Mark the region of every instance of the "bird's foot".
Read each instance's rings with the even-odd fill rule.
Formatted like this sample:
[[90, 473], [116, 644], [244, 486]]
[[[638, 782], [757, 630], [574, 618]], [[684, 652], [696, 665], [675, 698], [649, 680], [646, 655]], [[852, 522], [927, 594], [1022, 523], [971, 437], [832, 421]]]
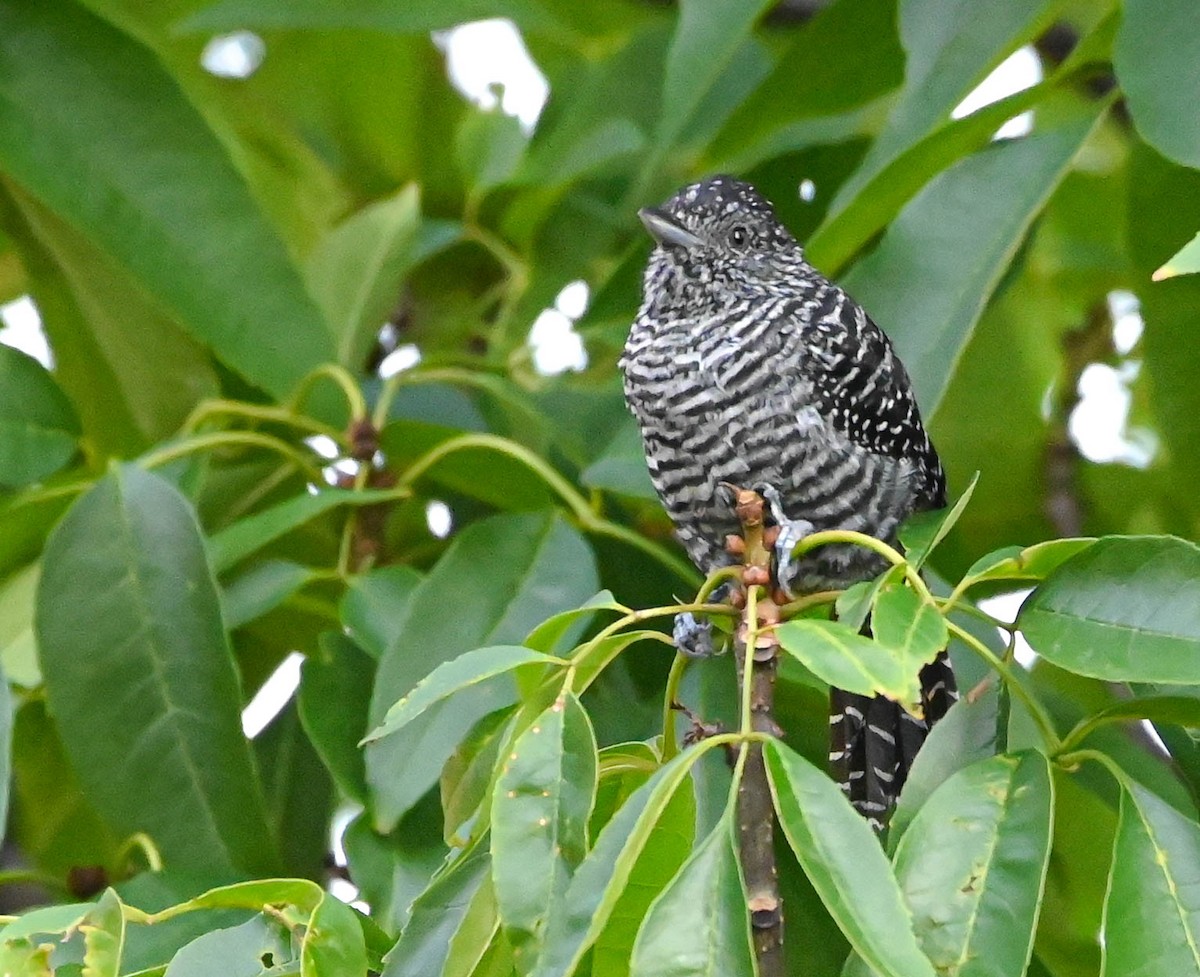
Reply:
[[690, 612], [682, 612], [675, 616], [673, 628], [673, 638], [678, 651], [689, 658], [703, 658], [712, 657], [715, 653], [712, 632], [712, 622], [706, 619], [700, 619]]
[[807, 520], [789, 518], [784, 511], [779, 491], [771, 484], [763, 484], [755, 488], [767, 503], [769, 513], [777, 529], [776, 536], [773, 547], [776, 583], [790, 597], [794, 596], [792, 585], [798, 572], [797, 562], [792, 558], [792, 552], [799, 541], [814, 532], [815, 527]]
[[[713, 624], [708, 618], [698, 617], [691, 612], [682, 612], [675, 615], [673, 627], [673, 639], [678, 650], [688, 658], [705, 658], [712, 657], [717, 653], [713, 633]], [[714, 590], [709, 599], [712, 603], [720, 603], [728, 598], [730, 588], [728, 584], [722, 584]]]

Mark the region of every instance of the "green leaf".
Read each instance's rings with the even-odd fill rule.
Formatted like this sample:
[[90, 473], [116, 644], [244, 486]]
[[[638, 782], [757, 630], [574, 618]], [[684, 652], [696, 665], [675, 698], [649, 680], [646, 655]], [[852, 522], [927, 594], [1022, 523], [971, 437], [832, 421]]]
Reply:
[[779, 820], [788, 841], [820, 897], [856, 952], [875, 970], [888, 977], [934, 977], [934, 969], [921, 951], [913, 931], [911, 914], [903, 902], [897, 882], [873, 832], [826, 775], [777, 740], [764, 744], [764, 755]]
[[217, 573], [222, 573], [267, 545], [328, 511], [343, 505], [369, 505], [394, 499], [394, 494], [384, 490], [349, 491], [333, 488], [299, 495], [242, 519], [211, 537], [208, 542], [212, 563]]
[[843, 209], [893, 159], [949, 116], [952, 110], [1007, 54], [1039, 35], [1054, 20], [1059, 4], [1054, 0], [1015, 0], [981, 18], [972, 0], [901, 0], [899, 7], [899, 33], [906, 52], [905, 83], [891, 109], [886, 123], [856, 173], [840, 188], [831, 208], [832, 215]]
[[303, 664], [297, 698], [300, 719], [314, 748], [344, 795], [365, 804], [367, 793], [363, 754], [358, 745], [364, 732], [374, 673], [374, 662], [351, 641], [336, 632], [325, 632], [319, 639], [319, 656], [308, 657]]
[[[37, 909], [19, 916], [0, 930], [0, 972], [25, 977], [54, 977], [62, 974], [63, 968], [52, 968], [50, 960], [58, 935], [78, 925], [94, 907], [89, 904], [68, 904]], [[46, 939], [47, 935], [55, 939]]]
[[313, 568], [282, 560], [263, 560], [233, 579], [225, 587], [221, 598], [225, 625], [230, 631], [235, 630], [279, 607], [316, 577], [317, 573]]
[[1062, 564], [1024, 602], [1016, 623], [1031, 645], [1049, 661], [1072, 672], [1112, 681], [1133, 681], [1184, 684], [1200, 684], [1200, 546], [1174, 537], [1104, 537]]
[[[1191, 342], [1194, 323], [1193, 314], [1200, 297], [1200, 278], [1188, 275], [1146, 286], [1140, 295], [1146, 327], [1141, 347], [1154, 427], [1162, 442], [1161, 452], [1169, 462], [1161, 467], [1180, 500], [1194, 513], [1195, 498], [1190, 491], [1200, 469], [1200, 458], [1192, 447], [1200, 433], [1200, 385], [1194, 379], [1200, 375], [1200, 349]], [[1159, 176], [1159, 191], [1172, 194], [1191, 183], [1180, 178], [1170, 182]], [[1151, 177], [1158, 175], [1155, 168], [1148, 166], [1131, 174], [1132, 181], [1144, 174]], [[1190, 172], [1190, 176], [1200, 185], [1200, 173]], [[1131, 498], [1120, 507], [1122, 511], [1130, 508]], [[1133, 208], [1139, 202], [1135, 199], [1129, 203]], [[1192, 536], [1190, 528], [1184, 534]]]
[[282, 868], [290, 876], [321, 880], [327, 872], [330, 826], [337, 800], [332, 780], [300, 720], [297, 699], [293, 696], [253, 740], [253, 748], [263, 787], [270, 825], [278, 842]]
[[359, 975], [367, 973], [367, 956], [363, 930], [353, 909], [334, 896], [326, 892], [313, 910], [304, 933], [301, 949], [301, 977], [324, 977], [331, 974]]
[[502, 944], [508, 955], [507, 969], [502, 971], [505, 975], [513, 973], [512, 951], [500, 927], [501, 920], [497, 908], [497, 899], [494, 886], [486, 879], [473, 894], [466, 912], [448, 946], [444, 965], [441, 971], [442, 977], [466, 977], [477, 973], [477, 967], [488, 958], [489, 953], [498, 944]]
[[172, 906], [158, 915], [164, 919], [200, 910], [231, 908], [258, 910], [267, 905], [278, 904], [287, 904], [295, 907], [305, 914], [311, 913], [327, 895], [317, 883], [308, 880], [279, 878], [263, 878], [211, 888], [184, 902]]
[[643, 131], [628, 118], [611, 118], [600, 121], [581, 134], [572, 133], [572, 140], [560, 135], [547, 137], [545, 141], [535, 143], [516, 176], [522, 184], [536, 185], [544, 182], [559, 186], [569, 184], [595, 172], [618, 167], [618, 160], [633, 157], [644, 149], [646, 141]]
[[627, 609], [615, 601], [610, 591], [602, 589], [580, 607], [557, 614], [536, 626], [521, 643], [526, 647], [549, 654], [561, 648], [569, 647], [599, 610], [623, 612]]
[[21, 848], [34, 864], [43, 870], [65, 876], [74, 865], [109, 864], [116, 856], [120, 841], [102, 820], [82, 790], [77, 776], [65, 754], [57, 727], [48, 715], [45, 700], [29, 700], [17, 710], [12, 738], [13, 802], [7, 837]]
[[84, 934], [85, 952], [83, 964], [83, 977], [118, 977], [125, 938], [125, 923], [121, 901], [113, 889], [108, 888], [87, 915], [79, 924], [79, 930]]
[[1043, 580], [1064, 562], [1090, 546], [1096, 541], [1092, 538], [1064, 538], [1050, 540], [1027, 547], [1012, 546], [1003, 548], [978, 559], [964, 574], [964, 581], [975, 583], [987, 580]]
[[1195, 889], [1196, 866], [1200, 864], [1200, 826], [1136, 783], [1125, 782], [1121, 791], [1120, 812], [1108, 891], [1104, 906], [1103, 931], [1105, 935], [1102, 977], [1132, 977], [1137, 974], [1168, 974], [1177, 977], [1200, 974], [1200, 906]]
[[1015, 755], [993, 757], [964, 768], [939, 787], [917, 813], [895, 852], [895, 869], [920, 945], [938, 973], [975, 977], [1022, 977], [1031, 955], [1050, 852], [1053, 822], [1053, 785], [1047, 758], [1034, 750]]
[[1200, 123], [1195, 119], [1194, 101], [1199, 93], [1193, 68], [1200, 59], [1200, 9], [1188, 0], [1126, 0], [1114, 52], [1114, 64], [1135, 125], [1143, 138], [1166, 156], [1187, 166], [1200, 169]]
[[[555, 514], [545, 512], [502, 515], [476, 522], [455, 536], [449, 548], [412, 595], [403, 616], [391, 623], [394, 639], [380, 661], [369, 721], [378, 726], [393, 703], [441, 664], [475, 648], [516, 644], [536, 625], [556, 613], [579, 606], [599, 589], [594, 560], [586, 541]], [[479, 718], [516, 700], [510, 674], [503, 674], [440, 705], [383, 742], [368, 745], [366, 755], [368, 781], [371, 785], [377, 829], [389, 831], [399, 816], [436, 783], [446, 759]], [[470, 594], [470, 600], [455, 600], [453, 614], [447, 614], [447, 599], [450, 594]]]
[[459, 128], [455, 143], [456, 158], [466, 183], [474, 195], [478, 196], [499, 185], [506, 183], [515, 171], [524, 153], [529, 138], [518, 118], [497, 108], [472, 112], [466, 115]]
[[[127, 918], [126, 941], [121, 963], [121, 974], [126, 975], [140, 972], [156, 967], [161, 968], [174, 958], [182, 948], [204, 933], [222, 927], [234, 926], [251, 918], [251, 913], [242, 909], [224, 909], [180, 916], [153, 926], [141, 925]], [[145, 871], [114, 886], [123, 903], [145, 912], [154, 912], [171, 907], [190, 898], [210, 885], [225, 881], [208, 875], [201, 879], [192, 873], [175, 871], [168, 868], [158, 872]]]
[[809, 619], [799, 619], [783, 623], [776, 631], [783, 649], [816, 675], [832, 686], [865, 695], [883, 694], [900, 703], [910, 705], [920, 701], [920, 686], [916, 669], [895, 655], [892, 650], [840, 622]]
[[264, 871], [275, 862], [262, 799], [240, 721], [241, 694], [229, 644], [222, 625], [218, 597], [195, 516], [185, 499], [169, 483], [132, 465], [115, 468], [74, 505], [47, 542], [38, 597], [36, 628], [48, 699], [72, 763], [97, 807], [120, 832], [147, 831], [173, 865], [211, 871], [217, 866]]
[[487, 837], [484, 836], [445, 867], [414, 901], [410, 918], [394, 948], [386, 956], [383, 977], [424, 977], [442, 973], [448, 946], [468, 915], [475, 895], [483, 887], [490, 887], [490, 871], [491, 863]]
[[447, 850], [441, 839], [435, 801], [431, 796], [415, 808], [402, 822], [398, 831], [387, 837], [378, 834], [370, 827], [370, 816], [365, 811], [350, 823], [343, 837], [350, 877], [359, 890], [361, 898], [372, 907], [372, 917], [391, 933], [399, 932], [408, 923], [415, 899], [422, 894], [445, 861]]
[[839, 0], [819, 9], [813, 18], [790, 33], [788, 45], [767, 77], [737, 106], [708, 149], [709, 168], [739, 170], [783, 147], [790, 134], [803, 131], [804, 122], [846, 112], [896, 87], [902, 79], [904, 58], [895, 29], [896, 0]]
[[308, 918], [304, 923], [301, 941], [301, 977], [323, 977], [328, 974], [361, 974], [367, 971], [367, 957], [363, 931], [353, 910], [312, 881], [298, 879], [261, 879], [212, 889], [196, 897], [157, 914], [157, 919], [167, 919], [198, 910], [225, 908], [246, 908], [258, 911], [269, 905], [285, 904], [293, 906]]
[[407, 602], [421, 579], [421, 575], [411, 567], [400, 565], [375, 568], [366, 573], [358, 574], [351, 579], [340, 605], [340, 617], [347, 635], [374, 659], [380, 658], [391, 639], [394, 622], [403, 616]]
[[[556, 86], [551, 70], [552, 95], [542, 115], [516, 178], [524, 185], [559, 188], [597, 170], [609, 177], [630, 167], [646, 144], [646, 135], [658, 121], [663, 71], [670, 38], [669, 24], [656, 19], [617, 41], [612, 49], [569, 62], [569, 76]], [[550, 237], [555, 246], [543, 259], [558, 271], [567, 257], [572, 259], [579, 253], [595, 254], [593, 247], [601, 227], [593, 220], [591, 233], [581, 240], [577, 234]], [[533, 237], [544, 219], [553, 223], [559, 211], [538, 211], [536, 218], [525, 217], [517, 231]], [[561, 277], [552, 286], [556, 290], [571, 277]]]
[[607, 666], [627, 648], [635, 643], [643, 640], [656, 642], [674, 651], [675, 646], [672, 638], [660, 631], [647, 629], [620, 632], [597, 641], [582, 645], [572, 661], [576, 668], [574, 686], [582, 691], [588, 689], [596, 680]]
[[938, 787], [963, 768], [995, 755], [997, 744], [998, 693], [994, 684], [975, 700], [964, 695], [932, 729], [912, 764], [888, 826], [888, 847], [892, 852], [915, 815]]
[[757, 973], [751, 939], [749, 915], [734, 829], [735, 815], [732, 806], [649, 909], [634, 946], [630, 972], [635, 977], [673, 977], [683, 974], [753, 977]]
[[950, 531], [964, 511], [978, 482], [980, 473], [976, 472], [971, 481], [952, 506], [947, 510], [919, 513], [906, 520], [898, 534], [908, 562], [918, 569], [924, 564], [933, 550]]
[[566, 666], [563, 660], [519, 646], [491, 646], [466, 653], [451, 661], [440, 664], [415, 686], [411, 692], [398, 700], [387, 712], [382, 723], [368, 733], [362, 743], [372, 743], [399, 731], [436, 704], [462, 690], [525, 665], [541, 664]]
[[30, 288], [55, 357], [55, 378], [78, 412], [85, 441], [102, 454], [131, 455], [176, 431], [196, 402], [219, 391], [209, 353], [108, 254], [18, 186], [7, 185], [14, 206], [5, 209], [0, 194], [0, 209], [17, 241], [30, 274]]
[[527, 970], [537, 958], [549, 918], [560, 904], [574, 870], [587, 854], [587, 821], [595, 799], [597, 776], [596, 743], [590, 720], [574, 695], [565, 692], [517, 738], [497, 780], [492, 802], [492, 873], [498, 909], [520, 970]]
[[[1057, 126], [1021, 139], [999, 143], [958, 163], [929, 182], [891, 224], [876, 251], [856, 265], [843, 284], [893, 339], [909, 372], [925, 415], [933, 416], [980, 314], [1014, 257], [1031, 224], [1069, 168], [1078, 150], [1096, 125], [1103, 109], [1086, 102]], [[896, 281], [921, 281], [920, 289], [897, 289]]]
[[[4, 968], [3, 973], [20, 974], [24, 977], [56, 977], [55, 972], [50, 965], [50, 956], [55, 944], [45, 943], [34, 945], [28, 938], [14, 938], [0, 943], [0, 967]], [[62, 968], [58, 968], [59, 977], [66, 977]]]
[[[591, 955], [593, 973], [603, 973], [608, 977], [625, 977], [629, 974], [633, 948], [641, 925], [652, 902], [676, 874], [691, 853], [696, 830], [696, 803], [694, 790], [676, 790], [659, 815], [632, 869], [603, 929], [592, 944]], [[601, 802], [611, 805], [602, 823], [606, 825], [616, 804], [622, 803], [658, 769], [656, 758], [645, 768], [639, 767], [635, 776], [604, 776], [604, 764], [620, 764], [616, 747], [601, 751], [602, 778], [590, 830], [593, 837], [598, 836], [597, 815]], [[639, 763], [639, 756], [627, 755], [625, 760]], [[645, 744], [627, 744], [626, 749], [631, 749]]]
[[440, 794], [444, 823], [443, 837], [448, 845], [459, 843], [457, 839], [467, 835], [473, 818], [478, 814], [494, 785], [494, 777], [501, 751], [509, 745], [514, 737], [518, 707], [514, 705], [497, 710], [479, 720], [469, 734], [458, 746], [444, 766], [440, 780]]
[[13, 739], [14, 713], [11, 689], [8, 684], [4, 671], [0, 667], [0, 842], [3, 840], [8, 821], [9, 794], [13, 764]]
[[667, 55], [663, 85], [662, 108], [657, 138], [660, 145], [669, 145], [684, 128], [710, 88], [750, 33], [757, 19], [769, 5], [768, 0], [730, 4], [717, 0], [681, 0], [678, 21]]
[[267, 958], [277, 967], [296, 962], [285, 931], [279, 922], [260, 914], [239, 925], [210, 931], [198, 937], [179, 950], [171, 960], [163, 977], [206, 977], [218, 973], [233, 977], [257, 977], [266, 967]]
[[1200, 272], [1200, 233], [1196, 236], [1167, 262], [1154, 272], [1153, 279], [1157, 281], [1176, 276]]
[[[399, 5], [371, 0], [347, 0], [334, 6], [318, 0], [220, 0], [182, 20], [176, 29], [184, 33], [209, 33], [249, 28], [316, 29], [362, 29], [421, 34], [452, 28], [462, 23], [496, 16], [496, 4], [483, 0], [416, 0]], [[547, 4], [534, 0], [507, 0], [503, 13], [524, 28], [543, 29], [560, 24]]]
[[313, 250], [306, 263], [306, 278], [310, 291], [324, 313], [334, 340], [337, 361], [357, 370], [365, 363], [372, 341], [397, 306], [406, 276], [413, 267], [459, 237], [457, 225], [443, 221], [427, 222], [422, 219], [418, 186], [411, 184], [394, 195], [369, 205], [330, 231]]
[[282, 244], [264, 218], [218, 141], [151, 52], [73, 3], [7, 5], [0, 12], [0, 153], [7, 175], [93, 241], [189, 330], [247, 379], [282, 398], [311, 367], [330, 358], [332, 343]]
[[91, 903], [71, 903], [44, 907], [27, 912], [8, 922], [0, 931], [0, 941], [7, 941], [37, 934], [60, 934], [76, 928], [95, 906]]
[[0, 665], [9, 681], [27, 688], [35, 688], [42, 684], [34, 633], [34, 616], [38, 583], [40, 576], [40, 563], [32, 563], [11, 576], [0, 585], [0, 605], [6, 609], [0, 617]]
[[650, 478], [641, 437], [634, 424], [622, 425], [613, 439], [600, 455], [580, 473], [580, 483], [586, 487], [604, 490], [631, 497], [655, 500], [659, 497]]
[[1070, 55], [1046, 81], [998, 100], [962, 118], [948, 120], [911, 145], [873, 175], [854, 197], [827, 218], [806, 242], [807, 259], [831, 276], [837, 275], [863, 246], [884, 228], [902, 208], [931, 178], [954, 162], [986, 147], [1003, 123], [1047, 99], [1059, 89], [1076, 81], [1076, 74], [1106, 60], [1117, 17], [1109, 16], [1077, 45]]
[[566, 977], [574, 972], [586, 952], [600, 935], [621, 899], [627, 883], [655, 828], [688, 774], [697, 755], [694, 750], [679, 755], [662, 767], [632, 795], [603, 829], [590, 852], [576, 870], [567, 889], [558, 913], [552, 916], [541, 955], [533, 972], [534, 977]]
[[949, 636], [945, 620], [936, 606], [919, 595], [910, 587], [897, 583], [882, 590], [877, 598], [872, 615], [872, 633], [876, 641], [891, 652], [911, 669], [919, 670], [921, 665], [932, 661], [946, 646]]
[[839, 595], [836, 602], [836, 619], [847, 627], [856, 631], [861, 630], [881, 590], [903, 580], [905, 573], [904, 566], [893, 565], [870, 581], [861, 581], [852, 585]]
[[11, 488], [36, 482], [62, 468], [76, 454], [79, 422], [70, 403], [59, 389], [50, 373], [31, 357], [11, 347], [0, 345], [0, 486]]
[[1081, 720], [1064, 740], [1064, 753], [1068, 745], [1072, 748], [1081, 744], [1092, 731], [1102, 726], [1127, 720], [1149, 720], [1157, 724], [1168, 724], [1187, 727], [1200, 728], [1200, 698], [1184, 695], [1138, 696], [1117, 702]]

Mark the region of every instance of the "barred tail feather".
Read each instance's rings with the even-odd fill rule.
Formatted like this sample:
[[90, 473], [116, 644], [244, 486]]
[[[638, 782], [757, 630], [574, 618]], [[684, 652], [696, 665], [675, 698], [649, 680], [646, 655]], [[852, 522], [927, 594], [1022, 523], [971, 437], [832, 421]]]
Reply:
[[925, 719], [916, 719], [894, 702], [882, 696], [871, 697], [836, 689], [831, 689], [830, 728], [831, 741], [830, 760], [834, 775], [851, 803], [878, 833], [884, 829], [917, 753], [923, 744], [930, 728], [944, 716], [958, 696], [954, 674], [945, 652], [920, 672]]

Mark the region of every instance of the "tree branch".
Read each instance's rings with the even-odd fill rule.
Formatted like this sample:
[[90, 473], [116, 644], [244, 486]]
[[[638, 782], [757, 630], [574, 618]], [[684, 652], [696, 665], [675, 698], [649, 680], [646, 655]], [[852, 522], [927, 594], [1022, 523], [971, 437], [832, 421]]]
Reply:
[[[764, 541], [763, 500], [755, 491], [738, 490], [736, 512], [742, 527], [742, 540], [729, 548], [743, 552], [742, 580], [747, 592], [742, 621], [735, 635], [734, 646], [739, 690], [745, 690], [740, 719], [742, 734], [753, 732], [776, 736], [782, 733], [773, 716], [774, 688], [777, 669], [778, 642], [772, 630], [763, 630], [779, 621], [779, 609], [772, 595], [769, 545]], [[774, 807], [760, 742], [748, 745], [738, 792], [738, 825], [741, 863], [745, 880], [759, 977], [784, 977], [783, 910], [779, 892], [774, 847]], [[749, 683], [745, 682], [747, 665], [750, 669]]]

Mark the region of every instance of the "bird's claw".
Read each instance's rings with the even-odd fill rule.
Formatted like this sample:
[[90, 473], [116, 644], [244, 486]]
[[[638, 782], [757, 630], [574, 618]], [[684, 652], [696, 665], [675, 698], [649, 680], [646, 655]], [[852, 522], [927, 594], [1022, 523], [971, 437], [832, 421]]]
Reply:
[[690, 612], [680, 612], [675, 617], [673, 627], [673, 640], [680, 653], [689, 658], [705, 658], [715, 655], [712, 631], [712, 622], [706, 619], [700, 619]]
[[792, 585], [798, 572], [797, 564], [792, 557], [792, 553], [797, 543], [816, 529], [810, 521], [801, 519], [793, 520], [784, 512], [782, 501], [779, 491], [772, 485], [765, 483], [755, 488], [767, 504], [769, 513], [779, 532], [774, 543], [775, 575], [778, 586], [790, 597], [794, 596]]
[[[714, 642], [712, 622], [706, 618], [699, 618], [691, 612], [681, 612], [675, 615], [673, 626], [673, 640], [680, 653], [690, 658], [705, 658], [712, 657], [718, 652]], [[720, 603], [728, 599], [730, 587], [725, 583], [717, 587], [709, 596], [709, 602]]]

